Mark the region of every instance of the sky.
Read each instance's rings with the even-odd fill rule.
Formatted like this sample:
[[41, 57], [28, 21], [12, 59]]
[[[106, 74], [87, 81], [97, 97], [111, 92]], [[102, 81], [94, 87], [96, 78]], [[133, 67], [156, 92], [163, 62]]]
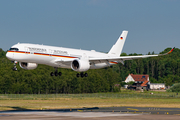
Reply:
[[124, 47], [122, 52], [129, 54], [131, 53], [146, 54], [149, 52], [153, 52], [158, 53], [169, 47], [173, 47], [180, 48], [180, 6], [180, 0], [0, 0], [0, 48], [6, 51], [13, 45], [17, 43], [31, 43], [48, 45], [81, 49], [90, 50], [94, 50], [102, 52], [108, 52], [121, 34], [123, 30], [129, 31]]

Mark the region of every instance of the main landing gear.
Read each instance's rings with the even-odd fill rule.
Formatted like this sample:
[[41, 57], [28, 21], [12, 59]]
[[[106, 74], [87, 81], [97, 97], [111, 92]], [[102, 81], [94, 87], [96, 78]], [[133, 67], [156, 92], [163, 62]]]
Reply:
[[13, 71], [17, 71], [17, 66], [16, 68], [17, 61], [12, 61], [14, 64]]
[[50, 75], [53, 76], [61, 76], [63, 74], [60, 72], [58, 72], [57, 68], [55, 68], [55, 72], [51, 72]]
[[86, 73], [80, 72], [82, 73], [77, 73], [76, 76], [79, 77], [83, 77], [81, 78], [86, 77], [89, 75]]
[[[55, 67], [55, 72], [51, 72], [50, 75], [53, 76], [61, 76], [62, 74], [60, 71], [59, 73], [57, 69], [59, 68]], [[77, 72], [76, 77], [83, 77], [81, 78], [86, 77], [89, 75], [86, 73], [80, 72], [82, 73], [78, 73]]]

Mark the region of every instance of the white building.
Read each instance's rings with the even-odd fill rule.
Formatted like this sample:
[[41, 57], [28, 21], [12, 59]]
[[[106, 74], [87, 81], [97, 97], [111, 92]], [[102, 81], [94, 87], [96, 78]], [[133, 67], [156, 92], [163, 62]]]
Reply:
[[[134, 83], [132, 87], [134, 88], [134, 89], [138, 87], [139, 86], [143, 87], [147, 87], [148, 89], [155, 90], [166, 89], [165, 84], [163, 83], [150, 83], [149, 79], [149, 75], [139, 75], [129, 74], [128, 77], [126, 77], [125, 83], [131, 82], [131, 81], [135, 83], [135, 85]], [[128, 87], [126, 86], [125, 86], [126, 88]]]
[[152, 90], [156, 90], [165, 89], [166, 88], [164, 83], [151, 83], [150, 86], [151, 91]]

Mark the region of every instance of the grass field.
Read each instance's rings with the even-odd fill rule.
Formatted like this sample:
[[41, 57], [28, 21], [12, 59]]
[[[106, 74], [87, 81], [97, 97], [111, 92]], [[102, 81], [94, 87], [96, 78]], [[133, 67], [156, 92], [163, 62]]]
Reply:
[[152, 93], [152, 91], [148, 92], [140, 93], [142, 92], [128, 91], [122, 91], [124, 92], [116, 93], [104, 93], [84, 94], [47, 94], [43, 95], [39, 94], [29, 94], [31, 95], [25, 94], [1, 94], [0, 97], [0, 110], [13, 110], [34, 109], [40, 109], [38, 110], [47, 109], [54, 109], [69, 108], [96, 107], [115, 107], [125, 106], [146, 107], [167, 107], [180, 108], [180, 96], [174, 93], [160, 92], [154, 92], [153, 90], [153, 95], [149, 93]]

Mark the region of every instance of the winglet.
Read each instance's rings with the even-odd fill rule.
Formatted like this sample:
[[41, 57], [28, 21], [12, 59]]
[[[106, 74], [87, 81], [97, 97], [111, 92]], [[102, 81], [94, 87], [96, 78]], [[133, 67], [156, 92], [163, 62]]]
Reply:
[[175, 48], [174, 46], [174, 48], [170, 50], [167, 54], [170, 54]]
[[159, 56], [166, 55], [172, 53], [175, 48], [176, 47], [173, 48], [168, 52], [164, 54], [159, 54]]

